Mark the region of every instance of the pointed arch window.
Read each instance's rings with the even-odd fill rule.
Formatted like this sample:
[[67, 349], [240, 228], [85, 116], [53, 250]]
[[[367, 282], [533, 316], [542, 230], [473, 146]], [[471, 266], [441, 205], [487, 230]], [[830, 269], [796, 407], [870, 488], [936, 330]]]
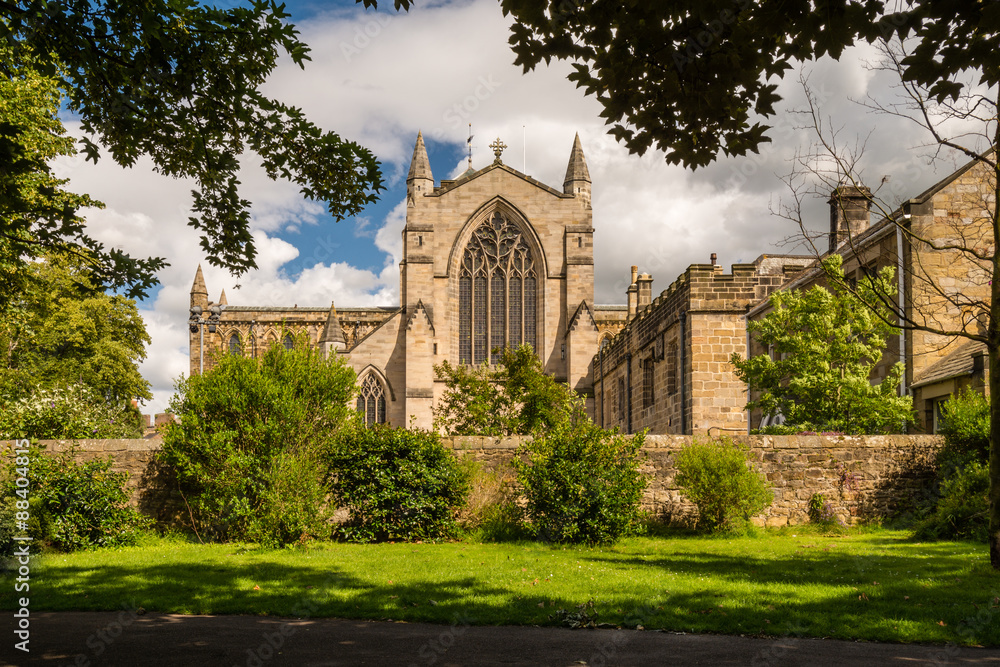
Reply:
[[377, 423], [386, 424], [386, 393], [384, 387], [374, 373], [369, 372], [361, 382], [356, 407], [366, 425]]
[[505, 347], [515, 347], [525, 342], [536, 349], [537, 293], [538, 276], [535, 259], [520, 227], [499, 212], [495, 213], [474, 231], [463, 253], [459, 274], [459, 362], [465, 364], [496, 363], [500, 357], [494, 350]]
[[241, 347], [240, 338], [238, 333], [234, 333], [230, 336], [228, 346], [230, 355], [237, 355], [241, 354]]
[[293, 336], [288, 332], [284, 337], [283, 341], [283, 345], [286, 350], [291, 350], [294, 346], [294, 341]]

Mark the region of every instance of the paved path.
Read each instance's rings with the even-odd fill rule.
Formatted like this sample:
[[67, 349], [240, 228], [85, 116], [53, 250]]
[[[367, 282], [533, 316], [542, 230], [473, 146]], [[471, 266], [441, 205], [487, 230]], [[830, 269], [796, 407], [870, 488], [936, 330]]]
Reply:
[[576, 630], [528, 627], [473, 627], [322, 619], [302, 620], [247, 616], [189, 616], [156, 614], [132, 615], [128, 612], [67, 612], [31, 614], [29, 654], [13, 649], [10, 612], [4, 614], [0, 663], [15, 665], [108, 665], [133, 667], [218, 665], [248, 667], [308, 667], [354, 665], [384, 665], [453, 667], [463, 665], [631, 666], [660, 665], [752, 665], [756, 667], [784, 665], [1000, 665], [1000, 648], [982, 649], [937, 646], [880, 644], [808, 639], [755, 639], [716, 635], [692, 635], [626, 630]]

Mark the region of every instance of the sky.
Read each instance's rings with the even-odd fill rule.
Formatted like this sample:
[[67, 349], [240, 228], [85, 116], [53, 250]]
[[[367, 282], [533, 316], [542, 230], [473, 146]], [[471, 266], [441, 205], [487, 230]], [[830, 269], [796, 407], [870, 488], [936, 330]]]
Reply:
[[[486, 167], [494, 158], [488, 144], [498, 137], [507, 145], [503, 162], [560, 190], [575, 134], [579, 132], [592, 179], [597, 303], [624, 303], [631, 264], [654, 277], [654, 295], [667, 288], [691, 263], [707, 263], [712, 252], [725, 267], [766, 254], [804, 251], [782, 242], [798, 232], [796, 225], [772, 212], [789, 203], [791, 192], [783, 180], [817, 138], [800, 112], [806, 104], [800, 78], [807, 77], [826, 127], [835, 128], [844, 145], [866, 144], [862, 165], [865, 181], [874, 188], [888, 178], [881, 192], [892, 205], [917, 194], [962, 164], [950, 155], [931, 161], [926, 131], [902, 119], [876, 115], [857, 103], [869, 96], [884, 99], [893, 94], [892, 77], [864, 66], [879, 57], [871, 46], [853, 47], [837, 62], [826, 60], [804, 65], [780, 82], [779, 114], [771, 120], [773, 142], [753, 156], [721, 159], [697, 172], [666, 164], [662, 154], [630, 155], [607, 134], [598, 103], [565, 79], [571, 66], [560, 62], [523, 74], [508, 46], [509, 23], [496, 0], [418, 2], [408, 13], [365, 10], [351, 2], [287, 2], [293, 20], [312, 53], [304, 71], [288, 61], [282, 62], [265, 85], [265, 94], [302, 108], [314, 123], [370, 148], [380, 160], [387, 186], [379, 201], [354, 218], [334, 222], [321, 203], [305, 200], [291, 183], [270, 181], [250, 155], [243, 160], [241, 195], [252, 202], [252, 229], [258, 251], [258, 269], [238, 278], [208, 265], [188, 221], [192, 183], [157, 175], [146, 158], [125, 170], [106, 157], [95, 165], [78, 156], [54, 162], [56, 175], [70, 179], [69, 188], [103, 201], [107, 208], [84, 211], [91, 235], [137, 256], [162, 256], [171, 264], [157, 274], [162, 285], [138, 305], [152, 340], [140, 369], [155, 395], [142, 409], [149, 414], [166, 409], [177, 378], [189, 370], [187, 316], [190, 289], [197, 266], [202, 265], [211, 301], [224, 289], [231, 305], [367, 306], [398, 305], [398, 267], [405, 214], [405, 179], [418, 130], [424, 134], [435, 179], [453, 178], [467, 169], [466, 140], [472, 123], [473, 168]], [[803, 216], [817, 229], [829, 228], [825, 196], [803, 201]], [[79, 136], [79, 124], [67, 118], [67, 130]]]

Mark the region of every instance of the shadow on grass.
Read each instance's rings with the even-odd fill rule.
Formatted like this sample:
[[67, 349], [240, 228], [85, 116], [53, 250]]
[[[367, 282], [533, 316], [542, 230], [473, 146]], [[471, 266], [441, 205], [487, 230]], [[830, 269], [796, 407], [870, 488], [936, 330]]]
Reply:
[[[274, 552], [222, 547], [208, 553], [203, 563], [132, 564], [119, 562], [87, 567], [53, 561], [49, 568], [42, 561], [32, 582], [32, 611], [105, 610], [142, 607], [150, 611], [192, 614], [254, 614], [293, 617], [329, 617], [481, 625], [559, 625], [559, 608], [570, 614], [592, 613], [578, 607], [593, 598], [597, 622], [681, 631], [776, 636], [804, 636], [891, 641], [1000, 645], [1000, 577], [986, 568], [970, 567], [969, 553], [956, 553], [955, 545], [915, 545], [902, 539], [885, 540], [895, 553], [858, 553], [818, 536], [807, 536], [793, 554], [714, 553], [710, 544], [683, 546], [668, 555], [571, 549], [528, 544], [518, 547], [524, 558], [548, 557], [563, 586], [525, 584], [517, 554], [498, 552], [496, 560], [475, 573], [449, 574], [445, 559], [459, 556], [455, 551], [434, 551], [435, 545], [420, 549], [420, 558], [436, 566], [426, 575], [411, 571], [397, 577], [391, 570], [351, 573], [348, 566], [307, 564], [310, 552]], [[596, 580], [575, 574], [575, 562], [589, 563]], [[4, 582], [0, 606], [12, 608], [11, 586]], [[371, 567], [381, 567], [380, 550], [365, 556]], [[631, 585], [602, 583], [602, 578]], [[290, 555], [303, 564], [289, 562]]]

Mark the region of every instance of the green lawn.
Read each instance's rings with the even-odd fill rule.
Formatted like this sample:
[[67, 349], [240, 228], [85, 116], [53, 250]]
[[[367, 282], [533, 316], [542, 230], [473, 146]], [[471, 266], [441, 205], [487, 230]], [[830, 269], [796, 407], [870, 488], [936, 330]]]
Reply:
[[[200, 614], [244, 614], [301, 615], [479, 624], [558, 624], [550, 616], [593, 599], [601, 622], [651, 629], [757, 635], [792, 635], [888, 641], [1000, 645], [1000, 575], [990, 570], [986, 546], [960, 542], [920, 543], [909, 541], [905, 532], [882, 530], [832, 537], [788, 529], [755, 537], [713, 538], [686, 536], [629, 539], [612, 548], [560, 547], [532, 543], [498, 544], [471, 543], [350, 545], [324, 544], [306, 549], [258, 550], [229, 545], [200, 545], [177, 539], [150, 538], [140, 547], [40, 557], [32, 562], [31, 611], [116, 609], [128, 604], [151, 611]], [[0, 606], [11, 610], [14, 597], [12, 575], [5, 575], [0, 592]]]

